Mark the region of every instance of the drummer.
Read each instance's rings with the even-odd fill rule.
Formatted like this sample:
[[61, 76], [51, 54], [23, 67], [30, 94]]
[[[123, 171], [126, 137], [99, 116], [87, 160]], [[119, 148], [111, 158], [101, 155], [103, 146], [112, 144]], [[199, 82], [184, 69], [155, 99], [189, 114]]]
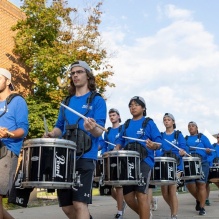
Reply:
[[[121, 127], [120, 125], [121, 121], [120, 114], [118, 110], [114, 108], [111, 108], [108, 113], [111, 124], [112, 122], [112, 127], [108, 127], [108, 132], [105, 132], [104, 135], [104, 140], [101, 145], [102, 147], [101, 154], [108, 153], [106, 152], [110, 151], [114, 150], [114, 146], [116, 138], [118, 138], [120, 130], [121, 132]], [[116, 200], [117, 204], [117, 212], [114, 217], [116, 219], [122, 219], [125, 210], [126, 204], [123, 197], [123, 190], [122, 186], [112, 186], [111, 191], [111, 196]]]
[[209, 171], [209, 164], [207, 160], [207, 156], [211, 155], [211, 149], [214, 149], [207, 137], [203, 134], [198, 132], [198, 127], [196, 122], [192, 121], [188, 123], [188, 130], [190, 134], [191, 135], [185, 137], [186, 141], [186, 145], [188, 146], [190, 152], [193, 157], [199, 157], [201, 160], [202, 173], [202, 177], [200, 179], [192, 180], [187, 180], [186, 182], [186, 186], [188, 190], [191, 194], [196, 200], [196, 208], [195, 206], [196, 211], [199, 211], [199, 215], [206, 215], [205, 206], [205, 201], [207, 196], [206, 185], [208, 177]]
[[59, 205], [68, 218], [87, 219], [91, 218], [89, 213], [88, 204], [92, 204], [92, 193], [93, 173], [94, 171], [98, 153], [98, 141], [103, 132], [104, 131], [98, 127], [105, 125], [106, 115], [106, 105], [105, 101], [96, 91], [96, 87], [95, 78], [89, 65], [84, 61], [79, 60], [73, 63], [70, 68], [70, 77], [69, 96], [62, 102], [67, 106], [77, 111], [84, 116], [86, 115], [86, 119], [82, 119], [79, 115], [75, 114], [61, 106], [55, 126], [52, 131], [44, 134], [44, 137], [57, 138], [63, 138], [67, 140], [71, 140], [76, 143], [77, 147], [76, 156], [76, 171], [80, 176], [80, 181], [83, 186], [75, 186], [75, 189], [59, 189], [57, 190]]
[[[179, 130], [175, 131], [176, 125], [174, 116], [170, 113], [165, 113], [163, 117], [163, 123], [166, 129], [166, 131], [162, 133], [161, 134], [163, 140], [161, 149], [158, 151], [156, 151], [156, 156], [167, 157], [171, 157], [176, 159], [177, 165], [177, 171], [179, 175], [183, 171], [183, 167], [182, 156], [184, 156], [186, 152], [186, 142], [183, 135], [182, 134]], [[176, 193], [177, 191], [177, 184], [171, 184], [169, 185], [161, 185], [161, 191], [164, 199], [169, 206], [171, 211], [171, 219], [177, 219], [178, 207], [178, 201]], [[174, 147], [168, 143], [165, 139], [171, 142], [179, 148], [180, 148], [180, 150], [175, 147]]]
[[[212, 153], [213, 155], [208, 157], [209, 165], [211, 167], [216, 166], [214, 167], [218, 167], [219, 165], [219, 132], [217, 135], [217, 143], [212, 144], [212, 145], [216, 151], [213, 153]], [[212, 182], [208, 181], [206, 185], [207, 193], [207, 198], [205, 204], [208, 206], [212, 205], [211, 204], [209, 199], [210, 191], [210, 185], [208, 185]], [[218, 177], [218, 182], [213, 182], [219, 189], [219, 179]]]
[[[146, 107], [145, 100], [139, 96], [135, 96], [130, 99], [128, 106], [132, 117], [133, 118], [126, 121], [122, 127], [119, 137], [116, 141], [116, 149], [118, 150], [122, 148], [126, 150], [135, 151], [139, 152], [141, 161], [140, 164], [140, 171], [144, 179], [145, 185], [135, 185], [123, 186], [123, 192], [125, 200], [129, 207], [138, 214], [140, 219], [150, 218], [150, 208], [148, 200], [148, 189], [151, 171], [154, 165], [154, 150], [160, 149], [161, 137], [159, 130], [153, 120], [147, 117], [145, 119], [146, 113]], [[123, 137], [123, 136], [130, 137], [138, 139], [145, 140], [144, 142], [135, 140], [131, 140]]]

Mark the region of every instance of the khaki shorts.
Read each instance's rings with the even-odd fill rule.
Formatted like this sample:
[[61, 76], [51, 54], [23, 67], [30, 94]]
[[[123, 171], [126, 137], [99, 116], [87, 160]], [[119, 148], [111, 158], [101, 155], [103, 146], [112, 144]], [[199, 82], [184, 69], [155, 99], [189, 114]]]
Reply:
[[8, 192], [10, 192], [13, 182], [17, 166], [18, 158], [14, 153], [9, 150], [8, 150], [6, 156], [0, 159], [0, 195], [8, 195]]

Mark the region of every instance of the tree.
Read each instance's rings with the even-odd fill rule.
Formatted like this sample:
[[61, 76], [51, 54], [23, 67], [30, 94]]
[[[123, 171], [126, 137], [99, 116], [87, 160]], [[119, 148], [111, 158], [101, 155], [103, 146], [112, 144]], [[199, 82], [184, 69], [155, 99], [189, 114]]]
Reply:
[[27, 99], [30, 113], [29, 119], [30, 125], [29, 137], [34, 138], [42, 136], [43, 130], [43, 121], [42, 117], [44, 113], [47, 118], [49, 126], [53, 126], [56, 118], [60, 102], [67, 93], [67, 87], [69, 79], [69, 64], [77, 60], [84, 60], [97, 72], [96, 77], [98, 91], [104, 95], [107, 86], [112, 87], [116, 85], [109, 82], [108, 77], [113, 76], [112, 67], [108, 62], [108, 55], [106, 49], [103, 48], [100, 34], [98, 28], [101, 21], [101, 2], [97, 3], [94, 7], [85, 8], [83, 12], [83, 17], [85, 21], [82, 23], [79, 22], [81, 17], [78, 9], [67, 7], [67, 4], [60, 1], [49, 5], [45, 3], [45, 0], [39, 0], [35, 1], [29, 0], [25, 0], [21, 8], [27, 17], [23, 20], [21, 20], [11, 29], [16, 31], [14, 53], [19, 59], [29, 74], [29, 78], [31, 82]]

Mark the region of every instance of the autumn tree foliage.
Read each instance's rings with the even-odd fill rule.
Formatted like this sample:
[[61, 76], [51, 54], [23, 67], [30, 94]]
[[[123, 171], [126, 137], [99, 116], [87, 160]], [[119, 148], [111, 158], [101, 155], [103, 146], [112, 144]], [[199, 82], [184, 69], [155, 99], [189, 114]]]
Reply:
[[77, 60], [83, 60], [87, 62], [94, 71], [98, 90], [103, 96], [107, 86], [112, 88], [114, 84], [108, 81], [109, 77], [113, 75], [112, 68], [108, 60], [110, 58], [106, 50], [102, 45], [102, 40], [98, 29], [101, 22], [101, 1], [93, 6], [85, 7], [82, 9], [68, 7], [67, 2], [59, 1], [49, 4], [44, 0], [24, 0], [21, 9], [27, 17], [19, 22], [11, 29], [16, 31], [14, 53], [19, 59], [29, 74], [29, 78], [31, 82], [31, 86], [29, 88], [27, 100], [29, 109], [29, 117], [30, 127], [29, 138], [41, 137], [44, 131], [42, 115], [45, 115], [50, 129], [52, 128], [57, 117], [58, 110], [61, 100], [68, 94], [69, 68], [70, 64]]

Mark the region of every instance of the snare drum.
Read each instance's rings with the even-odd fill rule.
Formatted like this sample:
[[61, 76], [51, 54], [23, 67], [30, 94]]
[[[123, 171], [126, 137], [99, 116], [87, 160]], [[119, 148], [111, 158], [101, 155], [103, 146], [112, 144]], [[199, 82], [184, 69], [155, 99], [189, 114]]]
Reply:
[[22, 170], [23, 176], [21, 186], [25, 188], [32, 187], [40, 188], [57, 189], [72, 188], [74, 184], [75, 177], [76, 151], [76, 144], [72, 141], [62, 139], [42, 138], [36, 138], [24, 142], [23, 155], [23, 161]]
[[219, 166], [214, 164], [213, 163], [213, 167], [210, 167], [209, 170], [209, 174], [208, 179], [209, 181], [214, 183], [215, 182], [219, 182]]
[[175, 158], [167, 157], [155, 157], [154, 160], [155, 160], [155, 164], [151, 174], [151, 177], [150, 184], [155, 185], [168, 185], [175, 184], [177, 183], [177, 179], [176, 175], [177, 167], [176, 160]]
[[202, 175], [201, 160], [199, 157], [183, 157], [183, 174], [182, 178], [183, 180], [200, 179]]
[[104, 171], [103, 179], [103, 183], [107, 185], [135, 185], [139, 184], [140, 178], [140, 157], [138, 152], [134, 151], [131, 151], [121, 150], [119, 151], [111, 151], [103, 155], [103, 173]]

